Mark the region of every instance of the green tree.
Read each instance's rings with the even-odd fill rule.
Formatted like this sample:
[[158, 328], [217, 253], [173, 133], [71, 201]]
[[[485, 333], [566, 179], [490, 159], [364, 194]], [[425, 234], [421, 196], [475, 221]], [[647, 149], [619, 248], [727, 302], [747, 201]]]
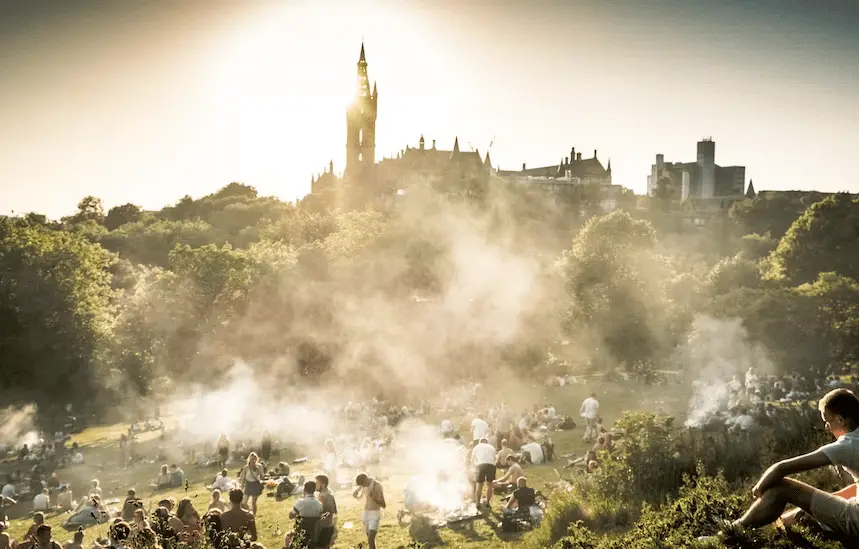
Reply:
[[817, 323], [818, 303], [813, 296], [799, 294], [788, 288], [739, 288], [716, 297], [705, 307], [705, 312], [717, 318], [738, 318], [742, 320], [750, 341], [762, 344], [770, 353], [774, 363], [784, 372], [796, 372], [813, 375], [818, 373], [828, 365], [828, 342], [825, 333]]
[[615, 212], [608, 215], [590, 219], [576, 237], [570, 250], [564, 252], [559, 264], [570, 299], [570, 305], [565, 314], [562, 329], [569, 338], [587, 338], [591, 353], [596, 352], [616, 362], [624, 363], [630, 368], [636, 363], [654, 356], [660, 349], [664, 336], [659, 327], [664, 325], [660, 320], [664, 303], [664, 281], [668, 278], [662, 262], [653, 252], [654, 230], [648, 222], [634, 219], [626, 212]]
[[751, 261], [737, 257], [722, 260], [713, 267], [707, 278], [707, 284], [712, 295], [722, 295], [740, 287], [757, 288], [761, 286], [761, 275], [757, 264]]
[[111, 301], [113, 297], [109, 269], [115, 258], [101, 247], [74, 233], [48, 230], [41, 226], [18, 227], [6, 222], [0, 226], [0, 354], [1, 397], [4, 403], [39, 402], [43, 422], [50, 423], [68, 402], [77, 410], [97, 411], [110, 402], [107, 391], [115, 377], [105, 366], [103, 358], [111, 336]]
[[100, 198], [92, 196], [86, 196], [77, 204], [77, 210], [75, 214], [66, 219], [70, 224], [77, 224], [92, 221], [99, 224], [103, 224], [105, 216], [103, 204]]
[[816, 281], [799, 286], [795, 291], [800, 295], [815, 298], [818, 306], [818, 315], [815, 323], [822, 332], [828, 343], [830, 361], [835, 364], [846, 364], [859, 362], [859, 284], [856, 280], [842, 276], [831, 273], [821, 273]]
[[104, 225], [109, 232], [123, 225], [136, 222], [140, 220], [142, 212], [140, 207], [134, 204], [129, 203], [111, 208], [108, 212], [104, 220]]
[[811, 282], [817, 279], [819, 272], [832, 272], [859, 280], [859, 201], [844, 192], [811, 205], [791, 226], [769, 258], [768, 278], [784, 280], [794, 285]]

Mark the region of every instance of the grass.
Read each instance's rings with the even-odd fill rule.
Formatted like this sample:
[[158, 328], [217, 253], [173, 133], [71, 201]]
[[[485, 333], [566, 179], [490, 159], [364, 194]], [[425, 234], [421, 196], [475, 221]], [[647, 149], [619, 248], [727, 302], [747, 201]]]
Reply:
[[[212, 468], [201, 469], [192, 465], [184, 466], [189, 488], [154, 492], [146, 487], [155, 478], [159, 464], [139, 465], [125, 470], [117, 466], [119, 460], [118, 439], [128, 424], [117, 424], [89, 429], [72, 438], [84, 449], [88, 464], [59, 471], [62, 482], [71, 481], [76, 499], [86, 492], [90, 478], [100, 479], [106, 498], [123, 498], [126, 490], [134, 486], [147, 507], [166, 497], [190, 498], [201, 515], [207, 509], [210, 496], [206, 487], [217, 471]], [[432, 546], [466, 547], [470, 549], [481, 549], [516, 542], [520, 534], [502, 533], [496, 526], [501, 521], [497, 501], [492, 513], [459, 526], [434, 529], [397, 525], [396, 511], [403, 508], [403, 491], [408, 475], [396, 475], [381, 465], [367, 468], [370, 475], [382, 478], [388, 503], [377, 538], [378, 549], [394, 549], [416, 541]], [[509, 404], [520, 409], [547, 402], [553, 403], [559, 413], [578, 417], [578, 408], [583, 398], [593, 390], [598, 391], [605, 424], [610, 425], [626, 410], [656, 411], [662, 409], [670, 413], [681, 413], [685, 408], [685, 400], [681, 400], [678, 388], [648, 387], [625, 383], [608, 383], [598, 386], [573, 385], [562, 388], [534, 387], [522, 392], [519, 399], [503, 397]], [[260, 540], [269, 549], [282, 547], [284, 534], [292, 528], [288, 516], [295, 498], [279, 502], [265, 494], [259, 500], [257, 521]], [[335, 492], [339, 508], [337, 548], [356, 547], [365, 540], [360, 521], [362, 502], [352, 498], [349, 490], [340, 489]], [[548, 494], [558, 479], [555, 470], [562, 462], [526, 467], [530, 485]], [[582, 428], [571, 431], [552, 433], [557, 454], [583, 454], [588, 446], [581, 440]], [[9, 531], [13, 539], [20, 539], [29, 526], [30, 502], [22, 502], [8, 513], [12, 519]], [[72, 536], [59, 527], [67, 515], [50, 514], [47, 522], [55, 527], [55, 538], [62, 543]], [[95, 526], [86, 531], [86, 543], [106, 535], [105, 526]], [[293, 472], [310, 477], [315, 474], [314, 464], [294, 465]], [[155, 445], [150, 433], [148, 439], [142, 436], [140, 449]], [[468, 422], [471, 417], [463, 417], [458, 419]]]

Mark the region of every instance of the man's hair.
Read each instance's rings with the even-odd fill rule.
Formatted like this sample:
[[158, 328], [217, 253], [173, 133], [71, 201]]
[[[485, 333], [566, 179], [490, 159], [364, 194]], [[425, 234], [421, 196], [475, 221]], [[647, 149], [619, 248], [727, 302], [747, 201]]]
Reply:
[[228, 473], [227, 469], [222, 469], [220, 473], [223, 477], [225, 477], [229, 474]]
[[304, 493], [307, 494], [313, 494], [316, 490], [316, 483], [313, 481], [307, 481], [304, 485]]
[[82, 531], [78, 531], [74, 534], [73, 538], [75, 541], [79, 543], [83, 541], [84, 537], [84, 533]]
[[241, 504], [244, 497], [244, 492], [240, 489], [236, 488], [229, 491], [229, 499], [231, 503], [236, 505]]
[[821, 412], [827, 412], [844, 418], [852, 429], [859, 427], [859, 400], [854, 393], [846, 389], [841, 388], [830, 391], [819, 402], [818, 407]]
[[33, 516], [33, 521], [39, 523], [39, 524], [44, 523], [45, 517], [44, 513], [42, 512], [35, 512]]
[[488, 443], [488, 438], [486, 437], [482, 437], [479, 439], [479, 443]]
[[363, 486], [368, 482], [369, 478], [365, 473], [358, 474], [355, 480], [356, 485], [361, 486]]
[[327, 487], [329, 484], [329, 479], [327, 475], [321, 474], [315, 477], [317, 484], [322, 486], [323, 487]]
[[46, 535], [44, 534], [50, 535], [52, 531], [52, 527], [50, 525], [46, 524], [42, 524], [37, 527], [36, 532], [36, 536]]
[[590, 396], [593, 398], [596, 398], [597, 395], [596, 392], [592, 392]]

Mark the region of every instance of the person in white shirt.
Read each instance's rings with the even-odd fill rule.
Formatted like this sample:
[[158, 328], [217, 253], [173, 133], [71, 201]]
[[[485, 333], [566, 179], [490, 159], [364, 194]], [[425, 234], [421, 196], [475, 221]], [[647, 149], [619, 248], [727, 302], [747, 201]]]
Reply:
[[14, 498], [16, 492], [16, 488], [11, 477], [8, 477], [6, 484], [2, 487], [2, 491], [0, 491], [0, 495], [6, 498]]
[[50, 505], [49, 493], [48, 489], [43, 489], [41, 493], [36, 495], [33, 500], [33, 505], [34, 511], [46, 511], [49, 509]]
[[478, 444], [473, 447], [471, 454], [471, 462], [476, 471], [475, 502], [479, 507], [481, 503], [482, 492], [484, 483], [487, 484], [487, 506], [490, 505], [493, 492], [493, 486], [496, 476], [496, 454], [494, 446], [488, 443], [487, 439], [484, 437], [479, 440]]
[[[753, 489], [754, 502], [742, 517], [732, 523], [733, 527], [748, 528], [758, 528], [777, 521], [782, 525], [789, 526], [796, 522], [800, 512], [805, 512], [824, 526], [855, 542], [859, 539], [859, 507], [856, 482], [859, 478], [859, 399], [850, 390], [836, 389], [828, 393], [820, 400], [818, 407], [827, 430], [836, 438], [835, 442], [827, 444], [810, 453], [776, 463], [765, 472]], [[794, 479], [786, 477], [802, 472], [827, 467], [831, 465], [840, 466], [853, 477], [854, 483], [843, 489], [833, 493], [826, 492]], [[724, 536], [721, 532], [715, 536], [701, 537], [698, 541], [708, 541]], [[782, 515], [787, 504], [791, 504], [799, 508]]]
[[489, 435], [489, 424], [483, 419], [480, 414], [471, 421], [472, 433], [472, 440], [475, 444], [481, 439]]
[[440, 426], [440, 430], [442, 437], [446, 439], [451, 437], [453, 432], [453, 422], [449, 419], [442, 419]]
[[228, 475], [228, 471], [226, 469], [222, 469], [218, 476], [215, 479], [212, 485], [212, 490], [218, 490], [223, 493], [228, 493], [231, 489], [235, 487], [235, 482], [230, 479]]
[[586, 425], [583, 440], [587, 442], [591, 442], [598, 436], [597, 423], [597, 419], [599, 412], [599, 403], [596, 399], [596, 393], [592, 393], [589, 397], [584, 400], [580, 408], [580, 416], [585, 419]]
[[544, 455], [542, 447], [538, 442], [530, 442], [529, 443], [522, 445], [520, 450], [523, 456], [527, 455], [529, 460], [528, 462], [532, 464], [540, 464], [544, 462]]

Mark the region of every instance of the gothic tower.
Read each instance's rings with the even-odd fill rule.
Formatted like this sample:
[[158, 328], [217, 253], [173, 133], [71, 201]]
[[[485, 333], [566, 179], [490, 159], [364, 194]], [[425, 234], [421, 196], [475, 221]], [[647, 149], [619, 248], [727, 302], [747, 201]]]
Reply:
[[347, 151], [345, 173], [346, 179], [358, 179], [371, 170], [375, 163], [375, 132], [377, 113], [377, 102], [378, 96], [375, 82], [371, 93], [363, 42], [357, 67], [357, 84], [356, 97], [347, 111]]

